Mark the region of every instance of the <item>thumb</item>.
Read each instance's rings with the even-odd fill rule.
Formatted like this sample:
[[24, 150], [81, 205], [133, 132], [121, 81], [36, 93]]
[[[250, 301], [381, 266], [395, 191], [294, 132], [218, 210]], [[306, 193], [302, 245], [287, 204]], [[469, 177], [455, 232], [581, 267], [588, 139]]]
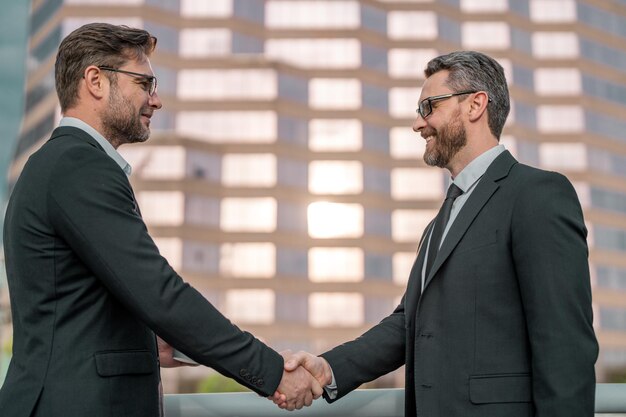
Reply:
[[299, 353], [292, 354], [286, 362], [285, 361], [284, 369], [289, 372], [293, 371], [306, 362], [306, 355], [301, 352], [297, 352]]

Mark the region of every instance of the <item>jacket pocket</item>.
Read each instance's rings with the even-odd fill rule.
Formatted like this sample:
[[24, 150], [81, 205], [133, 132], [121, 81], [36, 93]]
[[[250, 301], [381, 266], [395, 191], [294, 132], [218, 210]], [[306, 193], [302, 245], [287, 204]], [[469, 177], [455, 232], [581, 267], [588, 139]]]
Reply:
[[124, 375], [145, 375], [153, 373], [156, 366], [156, 358], [147, 350], [140, 350], [138, 351], [125, 351], [99, 352], [94, 355], [96, 364], [96, 369], [99, 375], [103, 377], [108, 377]]
[[509, 403], [532, 402], [532, 383], [530, 374], [498, 374], [496, 375], [480, 375], [470, 376], [469, 381], [469, 389], [470, 401], [474, 404], [501, 403]]

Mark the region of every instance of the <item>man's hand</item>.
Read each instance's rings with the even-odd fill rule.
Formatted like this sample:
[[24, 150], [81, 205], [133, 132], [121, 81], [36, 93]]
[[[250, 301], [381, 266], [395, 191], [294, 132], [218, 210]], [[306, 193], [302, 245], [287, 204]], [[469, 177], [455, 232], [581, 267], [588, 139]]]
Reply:
[[[292, 411], [295, 409], [300, 409], [304, 406], [310, 406], [313, 400], [319, 398], [322, 394], [322, 388], [316, 379], [302, 367], [297, 367], [292, 371], [284, 371], [281, 381], [277, 389], [280, 394], [282, 400], [278, 407]], [[269, 398], [272, 399], [277, 396], [275, 395]]]
[[[290, 351], [285, 351], [281, 353], [285, 360], [285, 369], [286, 373], [291, 373], [306, 370], [307, 375], [315, 380], [316, 384], [320, 389], [319, 394], [313, 398], [318, 399], [322, 392], [322, 388], [332, 382], [332, 372], [330, 367], [326, 360], [303, 351], [294, 354]], [[283, 391], [279, 385], [277, 392], [270, 398], [281, 409], [293, 410], [294, 401], [290, 402], [287, 393]], [[298, 409], [302, 407], [294, 407]], [[307, 406], [311, 405], [308, 402]]]
[[170, 368], [184, 366], [196, 366], [181, 362], [173, 358], [174, 348], [162, 339], [157, 336], [157, 343], [158, 347], [159, 357], [160, 366], [164, 368]]

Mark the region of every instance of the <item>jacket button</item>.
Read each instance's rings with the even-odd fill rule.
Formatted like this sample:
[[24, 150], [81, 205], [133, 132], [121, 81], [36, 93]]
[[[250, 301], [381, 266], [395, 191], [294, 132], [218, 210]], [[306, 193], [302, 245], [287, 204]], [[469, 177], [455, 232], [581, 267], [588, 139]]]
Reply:
[[264, 385], [264, 381], [261, 377], [260, 380], [259, 378], [256, 384], [258, 387], [262, 387]]
[[245, 377], [248, 373], [246, 368], [240, 370], [239, 374], [241, 377]]

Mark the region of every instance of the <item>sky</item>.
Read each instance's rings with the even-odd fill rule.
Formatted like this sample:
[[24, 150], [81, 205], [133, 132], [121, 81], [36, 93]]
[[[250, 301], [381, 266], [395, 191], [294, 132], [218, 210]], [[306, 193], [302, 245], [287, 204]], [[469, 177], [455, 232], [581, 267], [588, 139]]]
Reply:
[[[0, 15], [0, 145], [0, 202], [2, 209], [1, 213], [3, 216], [6, 199], [6, 174], [13, 152], [21, 121], [24, 103], [23, 93], [24, 89], [25, 63], [28, 24], [29, 0], [12, 0], [3, 3]], [[2, 229], [0, 221], [0, 230]]]

